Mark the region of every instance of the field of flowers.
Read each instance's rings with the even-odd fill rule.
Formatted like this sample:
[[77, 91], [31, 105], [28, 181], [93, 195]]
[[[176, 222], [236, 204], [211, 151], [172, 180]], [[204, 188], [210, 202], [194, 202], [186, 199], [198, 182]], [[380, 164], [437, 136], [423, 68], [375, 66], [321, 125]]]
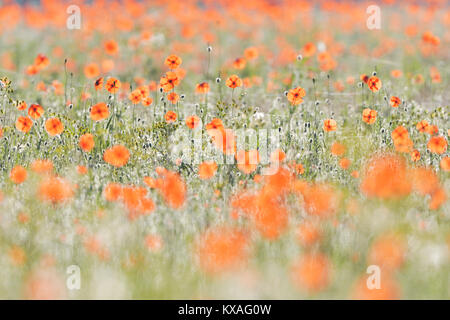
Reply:
[[40, 1], [27, 2], [0, 1], [0, 16], [0, 298], [11, 299], [449, 299], [450, 295], [450, 215], [449, 194], [450, 10], [449, 1], [378, 1], [380, 29], [369, 28], [369, 3], [361, 1], [232, 0], [172, 1]]

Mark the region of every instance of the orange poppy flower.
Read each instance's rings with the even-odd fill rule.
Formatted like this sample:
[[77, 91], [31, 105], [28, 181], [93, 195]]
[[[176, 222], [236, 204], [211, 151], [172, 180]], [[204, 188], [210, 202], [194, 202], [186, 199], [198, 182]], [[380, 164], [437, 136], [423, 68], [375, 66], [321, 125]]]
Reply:
[[381, 281], [379, 289], [369, 289], [367, 285], [367, 275], [361, 277], [357, 282], [353, 290], [352, 298], [359, 300], [395, 300], [400, 298], [400, 291], [398, 286], [396, 282], [392, 278], [389, 274], [385, 274]]
[[259, 154], [257, 150], [253, 150], [247, 151], [243, 150], [239, 150], [236, 154], [237, 165], [238, 169], [246, 174], [249, 174], [256, 170], [257, 166], [259, 162]]
[[322, 183], [318, 183], [311, 186], [308, 186], [302, 190], [302, 194], [304, 199], [304, 206], [307, 213], [313, 216], [317, 216], [323, 218], [327, 218], [333, 216], [336, 212], [339, 203], [339, 199], [333, 187], [329, 185]]
[[435, 136], [431, 138], [427, 144], [427, 149], [434, 153], [440, 154], [444, 153], [447, 149], [447, 143], [446, 139], [442, 136]]
[[233, 67], [236, 69], [241, 70], [239, 69], [244, 69], [246, 65], [246, 60], [243, 58], [238, 58], [233, 61]]
[[392, 96], [390, 100], [390, 105], [393, 107], [398, 107], [400, 105], [401, 101], [398, 97]]
[[177, 93], [173, 92], [172, 92], [167, 95], [167, 99], [173, 104], [176, 104], [177, 103], [179, 99], [179, 95]]
[[109, 92], [114, 94], [115, 93], [119, 90], [121, 86], [121, 82], [117, 79], [112, 77], [108, 79], [105, 86], [108, 91]]
[[305, 44], [302, 49], [302, 54], [306, 57], [310, 57], [314, 55], [316, 51], [316, 46], [312, 43], [310, 42]]
[[422, 84], [424, 81], [424, 79], [422, 75], [420, 74], [416, 74], [418, 75], [415, 75], [413, 79], [413, 83], [418, 84]]
[[140, 90], [136, 89], [137, 90], [133, 90], [129, 95], [129, 99], [133, 104], [137, 104], [141, 101], [142, 97], [142, 94]]
[[373, 124], [376, 120], [377, 115], [377, 111], [375, 110], [369, 109], [371, 108], [367, 108], [363, 110], [362, 118], [364, 122], [365, 122], [368, 124]]
[[234, 130], [222, 128], [216, 129], [207, 129], [207, 132], [211, 138], [213, 143], [217, 149], [221, 150], [225, 154], [230, 155], [234, 155], [236, 152], [236, 138], [233, 131]]
[[425, 130], [426, 132], [427, 133], [431, 135], [437, 134], [439, 130], [437, 126], [438, 125], [431, 125], [431, 124], [427, 126]]
[[405, 259], [406, 245], [403, 238], [394, 234], [385, 234], [378, 238], [372, 245], [369, 252], [368, 262], [371, 264], [377, 265], [383, 269], [384, 271], [388, 271], [397, 269], [403, 264]]
[[164, 200], [168, 206], [174, 209], [178, 209], [182, 207], [185, 201], [186, 197], [186, 186], [184, 182], [178, 173], [172, 172], [167, 170], [163, 168], [159, 168], [157, 171], [161, 177], [158, 181], [156, 186]]
[[119, 200], [122, 196], [122, 193], [123, 189], [121, 185], [117, 183], [109, 183], [104, 189], [103, 194], [104, 196], [107, 201], [115, 201]]
[[142, 215], [148, 215], [153, 211], [155, 207], [154, 202], [150, 199], [146, 197], [147, 191], [145, 188], [131, 186], [127, 186], [122, 188], [122, 196], [121, 200], [128, 210], [129, 212], [129, 218], [133, 220]]
[[304, 168], [302, 164], [301, 163], [297, 163], [294, 161], [290, 161], [288, 164], [289, 168], [290, 168], [297, 174], [303, 174], [304, 172]]
[[17, 246], [13, 246], [8, 252], [10, 258], [13, 265], [18, 266], [20, 266], [24, 264], [26, 260], [26, 256], [25, 251], [21, 248]]
[[48, 66], [50, 63], [49, 59], [44, 55], [42, 54], [38, 54], [34, 61], [34, 64], [39, 70], [44, 68]]
[[27, 109], [27, 105], [25, 101], [21, 101], [17, 106], [17, 108], [19, 111], [23, 111], [23, 110]]
[[19, 165], [13, 168], [10, 173], [10, 180], [16, 184], [20, 184], [24, 182], [27, 178], [27, 173], [26, 169]]
[[73, 186], [66, 180], [62, 178], [54, 176], [49, 176], [42, 181], [39, 186], [38, 190], [39, 198], [43, 201], [49, 202], [54, 204], [61, 203], [65, 202], [71, 199], [74, 193]]
[[381, 81], [378, 77], [374, 76], [373, 76], [368, 79], [367, 84], [369, 88], [372, 92], [376, 92], [379, 91], [382, 85]]
[[34, 75], [38, 73], [39, 72], [39, 68], [34, 65], [31, 65], [26, 68], [26, 74], [29, 75]]
[[249, 47], [244, 50], [244, 55], [247, 60], [253, 60], [258, 58], [259, 53], [257, 48], [255, 47]]
[[117, 54], [119, 50], [118, 44], [113, 40], [109, 40], [109, 41], [104, 42], [104, 46], [105, 52], [109, 55], [113, 55], [111, 56], [117, 55]]
[[215, 118], [211, 120], [211, 122], [206, 125], [205, 128], [207, 130], [224, 129], [224, 127], [221, 119], [217, 118]]
[[196, 247], [196, 252], [201, 269], [205, 272], [215, 274], [238, 269], [245, 266], [249, 256], [249, 244], [248, 237], [241, 231], [237, 229], [229, 227], [217, 227], [209, 229], [199, 237]]
[[150, 106], [152, 104], [153, 100], [151, 97], [146, 97], [148, 98], [144, 98], [142, 101], [142, 105], [148, 107], [146, 106]]
[[426, 132], [426, 130], [429, 125], [429, 123], [425, 120], [421, 120], [423, 121], [418, 122], [416, 126], [417, 130], [422, 133]]
[[200, 178], [204, 180], [212, 178], [215, 174], [217, 170], [218, 167], [216, 162], [214, 161], [205, 161], [199, 165], [198, 172]]
[[102, 89], [103, 87], [104, 79], [105, 78], [101, 77], [97, 79], [94, 84], [95, 90], [97, 90], [97, 91]]
[[335, 120], [333, 119], [326, 119], [325, 121], [324, 119], [324, 123], [323, 127], [324, 131], [328, 132], [335, 131], [337, 128], [337, 124]]
[[197, 84], [195, 91], [197, 93], [201, 94], [205, 94], [209, 92], [210, 88], [209, 84], [207, 82], [204, 82]]
[[177, 114], [176, 113], [172, 111], [168, 111], [165, 116], [165, 120], [167, 123], [171, 123], [175, 122], [177, 118]]
[[176, 69], [181, 65], [182, 61], [183, 60], [179, 57], [173, 54], [169, 56], [168, 56], [164, 62], [166, 66], [167, 66], [171, 69]]
[[345, 145], [342, 144], [338, 142], [334, 142], [331, 147], [331, 153], [336, 156], [341, 156], [345, 153], [346, 149]]
[[92, 120], [96, 121], [100, 121], [106, 119], [108, 116], [109, 118], [109, 109], [107, 105], [105, 103], [101, 102], [91, 107], [91, 110], [90, 115]]
[[25, 133], [29, 132], [33, 124], [32, 120], [27, 117], [21, 116], [17, 118], [17, 120], [15, 125], [17, 130], [21, 131]]
[[411, 153], [411, 161], [416, 162], [420, 160], [420, 152], [417, 150], [413, 150]]
[[397, 152], [408, 153], [412, 152], [413, 142], [409, 137], [406, 137], [404, 138], [394, 140], [394, 145]]
[[402, 140], [408, 138], [409, 138], [409, 136], [408, 132], [406, 128], [402, 126], [398, 126], [397, 128], [392, 131], [391, 136], [394, 141], [397, 140]]
[[91, 94], [88, 92], [82, 92], [81, 97], [81, 101], [85, 101], [90, 98], [91, 98]]
[[440, 166], [443, 170], [448, 172], [449, 170], [450, 172], [450, 157], [447, 156], [447, 157], [442, 158], [440, 162]]
[[302, 99], [306, 94], [305, 90], [303, 88], [299, 87], [289, 90], [288, 94], [287, 95], [288, 100], [290, 101], [292, 105], [297, 105], [303, 102], [303, 99]]
[[229, 87], [234, 89], [234, 88], [242, 86], [242, 80], [236, 75], [231, 75], [226, 81], [226, 85]]
[[172, 90], [176, 86], [180, 83], [180, 80], [178, 76], [175, 72], [169, 71], [160, 79], [160, 86], [163, 88], [164, 92], [168, 92]]
[[31, 104], [28, 110], [28, 114], [31, 118], [35, 119], [35, 120], [39, 118], [43, 115], [44, 111], [43, 107], [37, 104]]
[[402, 77], [403, 74], [401, 70], [398, 70], [396, 69], [391, 71], [391, 76], [394, 78], [398, 78]]
[[97, 77], [100, 73], [100, 70], [97, 64], [95, 63], [89, 63], [91, 64], [87, 64], [84, 68], [84, 73], [87, 79], [88, 78], [93, 78]]
[[440, 187], [439, 180], [438, 176], [436, 174], [433, 169], [425, 167], [417, 167], [413, 169], [412, 168], [411, 172], [411, 178], [413, 185], [415, 191], [422, 195], [431, 195]]
[[327, 287], [330, 281], [330, 277], [331, 265], [328, 258], [323, 253], [308, 253], [296, 261], [292, 267], [292, 277], [295, 284], [300, 288], [308, 291], [309, 292], [317, 292], [322, 290]]
[[47, 132], [50, 136], [54, 136], [58, 135], [62, 133], [64, 129], [64, 126], [61, 121], [57, 118], [49, 118], [45, 123], [45, 128]]
[[53, 165], [52, 161], [44, 159], [35, 159], [31, 164], [31, 170], [37, 173], [42, 174], [51, 172], [53, 169]]
[[156, 81], [150, 81], [148, 85], [149, 90], [152, 91], [156, 91], [158, 86]]
[[117, 167], [121, 167], [127, 164], [130, 156], [130, 154], [128, 150], [125, 146], [121, 145], [117, 145], [105, 150], [103, 157], [104, 161], [105, 161], [111, 165]]
[[305, 247], [309, 247], [318, 242], [322, 236], [322, 232], [320, 228], [320, 224], [319, 223], [315, 223], [312, 221], [305, 220], [307, 221], [304, 221], [298, 226], [297, 231], [297, 238], [301, 245]]
[[435, 67], [431, 67], [430, 70], [430, 76], [432, 80], [432, 83], [440, 83], [441, 81], [441, 76], [437, 68]]
[[342, 158], [339, 162], [340, 167], [345, 170], [347, 170], [351, 164], [351, 161], [350, 160], [346, 158]]
[[78, 165], [76, 169], [77, 169], [77, 173], [81, 175], [85, 175], [88, 171], [88, 168], [87, 167], [82, 165]]
[[18, 217], [18, 221], [22, 223], [27, 223], [30, 219], [29, 215], [25, 213], [21, 212], [23, 213], [19, 213]]
[[375, 197], [383, 199], [389, 199], [402, 197], [408, 195], [411, 191], [412, 187], [410, 174], [406, 166], [404, 159], [398, 156], [387, 154], [374, 156], [367, 164], [364, 178], [361, 185], [361, 189], [368, 197]]
[[95, 144], [94, 141], [94, 137], [92, 134], [88, 133], [86, 133], [81, 136], [79, 140], [79, 145], [82, 150], [86, 152], [87, 152], [91, 151]]
[[147, 235], [145, 238], [145, 244], [148, 249], [152, 252], [159, 252], [162, 248], [164, 244], [162, 237], [158, 235]]
[[369, 79], [369, 76], [365, 75], [367, 74], [363, 74], [360, 76], [360, 80], [367, 84]]
[[257, 196], [255, 204], [250, 204], [253, 208], [250, 208], [252, 222], [253, 222], [257, 231], [265, 238], [269, 240], [276, 240], [281, 236], [288, 227], [289, 217], [287, 209], [283, 205], [278, 202], [277, 198], [283, 195], [283, 190], [285, 190], [285, 186], [278, 186], [278, 182], [286, 182], [284, 178], [284, 173], [280, 174], [281, 175], [276, 174], [270, 177], [277, 181], [274, 183], [268, 183]]
[[190, 115], [192, 116], [188, 116], [185, 120], [186, 125], [191, 129], [195, 129], [198, 125], [200, 121], [200, 119], [199, 117], [195, 115]]
[[422, 40], [425, 42], [436, 46], [440, 44], [440, 40], [439, 37], [435, 36], [432, 32], [428, 31], [425, 31], [422, 36]]
[[434, 192], [430, 200], [429, 206], [430, 210], [435, 210], [439, 209], [441, 205], [445, 203], [447, 201], [447, 197], [446, 192], [444, 188], [439, 188], [438, 190]]
[[144, 177], [143, 180], [146, 185], [150, 188], [156, 188], [156, 180], [154, 178], [150, 177]]
[[105, 73], [111, 72], [114, 69], [115, 65], [114, 60], [110, 59], [104, 59], [103, 61], [102, 59], [101, 65], [102, 71]]

